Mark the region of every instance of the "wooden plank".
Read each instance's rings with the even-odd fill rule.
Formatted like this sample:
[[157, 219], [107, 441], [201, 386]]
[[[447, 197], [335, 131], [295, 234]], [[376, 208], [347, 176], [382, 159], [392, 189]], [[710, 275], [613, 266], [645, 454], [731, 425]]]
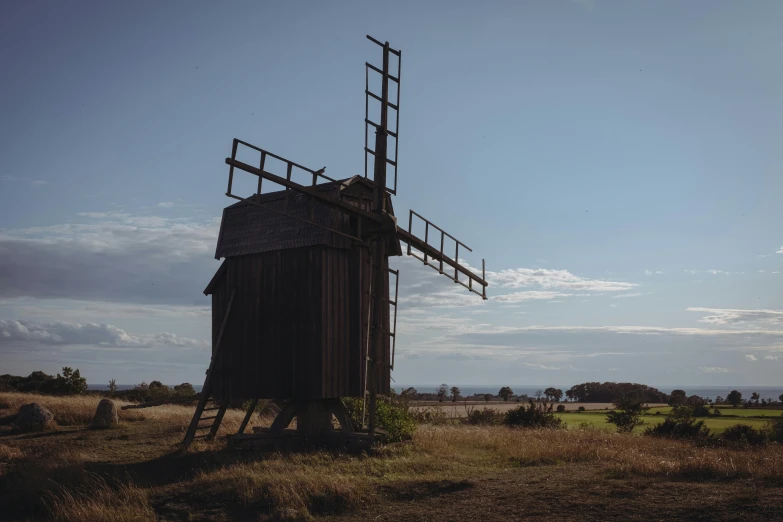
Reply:
[[441, 260], [448, 265], [474, 280], [483, 286], [488, 286], [487, 282], [479, 276], [450, 258], [444, 254], [443, 255], [436, 249], [417, 237], [405, 230], [398, 227], [397, 235], [400, 240], [422, 252], [427, 256], [437, 260]]
[[284, 187], [307, 195], [332, 208], [335, 208], [349, 215], [357, 217], [362, 217], [378, 224], [382, 224], [383, 220], [380, 216], [367, 212], [361, 210], [333, 197], [327, 196], [310, 187], [305, 186], [268, 172], [264, 171], [245, 163], [230, 158], [226, 158], [225, 162], [229, 165], [243, 170], [249, 173], [261, 176]]

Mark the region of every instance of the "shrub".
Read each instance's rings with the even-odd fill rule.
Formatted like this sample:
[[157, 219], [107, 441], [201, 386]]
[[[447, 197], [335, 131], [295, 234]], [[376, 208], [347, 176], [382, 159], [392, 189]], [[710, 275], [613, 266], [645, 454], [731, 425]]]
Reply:
[[721, 436], [724, 441], [741, 446], [757, 446], [765, 444], [768, 439], [768, 434], [761, 430], [758, 430], [747, 424], [736, 424], [726, 429]]
[[443, 425], [451, 423], [451, 419], [442, 406], [431, 406], [426, 408], [418, 409], [409, 412], [416, 423], [421, 424]]
[[552, 413], [553, 405], [547, 406], [546, 402], [535, 405], [532, 400], [529, 400], [529, 406], [522, 405], [506, 412], [504, 422], [507, 425], [513, 427], [536, 428], [552, 428], [556, 429], [562, 427], [562, 421]]
[[566, 410], [565, 406], [561, 404], [557, 406], [556, 411], [560, 413], [565, 412]]
[[702, 440], [710, 438], [710, 430], [704, 425], [704, 421], [697, 421], [692, 417], [672, 417], [668, 418], [662, 423], [655, 426], [649, 427], [644, 431], [644, 435], [664, 438]]
[[[387, 433], [387, 442], [395, 442], [410, 439], [416, 429], [416, 421], [407, 407], [407, 403], [396, 400], [392, 397], [378, 397], [376, 404], [376, 427]], [[343, 400], [350, 415], [353, 426], [357, 430], [362, 428], [363, 400], [359, 398], [350, 398]]]
[[783, 445], [783, 416], [782, 416], [768, 422], [767, 426], [767, 430], [768, 436], [770, 441], [778, 443]]
[[714, 408], [712, 414], [714, 416], [721, 416], [722, 414], [722, 413], [719, 408]]
[[498, 424], [501, 414], [498, 409], [485, 407], [482, 409], [471, 409], [467, 411], [467, 423], [474, 425], [489, 425]]
[[188, 397], [196, 394], [194, 387], [189, 383], [183, 383], [174, 386], [174, 394], [178, 396], [184, 397]]
[[644, 424], [642, 417], [649, 408], [643, 406], [643, 403], [634, 395], [627, 395], [616, 400], [614, 404], [617, 409], [616, 411], [610, 411], [607, 415], [607, 422], [617, 425], [617, 431], [621, 433], [626, 433], [630, 432], [637, 426]]
[[579, 412], [583, 412], [586, 411], [585, 407], [583, 406], [579, 406], [577, 411]]

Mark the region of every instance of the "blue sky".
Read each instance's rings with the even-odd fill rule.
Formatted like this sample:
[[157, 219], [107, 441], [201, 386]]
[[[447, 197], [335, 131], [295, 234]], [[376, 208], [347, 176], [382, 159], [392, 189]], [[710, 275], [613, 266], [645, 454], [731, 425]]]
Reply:
[[389, 5], [364, 2], [249, 2], [19, 3], [0, 6], [0, 308], [0, 373], [54, 372], [67, 363], [81, 368], [91, 382], [200, 381], [208, 361], [209, 301], [200, 293], [218, 265], [213, 256], [221, 209], [232, 202], [224, 194], [232, 137], [243, 139], [337, 178], [362, 173], [364, 61], [378, 61], [378, 49], [363, 38], [368, 33], [403, 50], [398, 216], [413, 208], [474, 248], [473, 267], [486, 257], [491, 299], [485, 303], [410, 258], [395, 260], [401, 271], [397, 383], [560, 384], [599, 380], [629, 380], [663, 386], [678, 384], [778, 385], [783, 361], [782, 245], [783, 143], [783, 5], [777, 2], [584, 2], [411, 2]]

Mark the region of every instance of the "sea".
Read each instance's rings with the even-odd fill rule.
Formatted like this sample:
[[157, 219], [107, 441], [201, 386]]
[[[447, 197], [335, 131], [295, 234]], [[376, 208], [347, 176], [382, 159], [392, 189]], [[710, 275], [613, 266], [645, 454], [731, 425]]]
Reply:
[[[777, 400], [783, 392], [783, 386], [771, 387], [749, 386], [702, 386], [682, 385], [680, 386], [652, 386], [666, 393], [670, 393], [675, 389], [683, 389], [687, 395], [697, 395], [706, 399], [714, 399], [719, 396], [725, 398], [731, 390], [739, 390], [744, 398], [750, 398], [754, 392], [759, 393], [761, 399]], [[455, 384], [460, 388], [460, 395], [465, 396], [488, 393], [497, 394], [502, 385], [485, 385]], [[509, 385], [515, 394], [519, 395], [526, 394], [533, 398], [537, 390], [543, 390], [551, 386], [566, 391], [573, 385], [536, 385]], [[394, 383], [392, 387], [397, 393], [412, 386], [420, 393], [434, 393], [440, 384], [400, 384]], [[88, 388], [92, 390], [109, 390], [107, 385], [90, 384]], [[118, 384], [116, 389], [121, 390], [131, 389], [136, 385], [128, 384]], [[194, 390], [201, 392], [202, 384], [193, 384]], [[456, 385], [449, 384], [449, 388]]]

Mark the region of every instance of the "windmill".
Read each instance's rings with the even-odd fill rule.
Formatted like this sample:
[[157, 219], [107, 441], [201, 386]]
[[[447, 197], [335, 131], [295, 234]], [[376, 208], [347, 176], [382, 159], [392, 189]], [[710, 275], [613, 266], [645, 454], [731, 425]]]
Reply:
[[[214, 438], [230, 401], [252, 401], [238, 433], [228, 439], [234, 443], [270, 443], [289, 436], [344, 444], [371, 442], [376, 431], [376, 395], [388, 393], [395, 357], [398, 271], [389, 268], [388, 257], [403, 255], [400, 242], [407, 244], [407, 253], [486, 300], [484, 260], [480, 276], [458, 258], [469, 247], [411, 209], [406, 230], [398, 225], [390, 198], [397, 193], [401, 52], [367, 35], [368, 40], [382, 48], [381, 67], [366, 63], [365, 106], [364, 175], [338, 180], [325, 175], [325, 168], [314, 170], [243, 141], [234, 138], [231, 156], [224, 161], [229, 167], [227, 196], [240, 201], [224, 209], [215, 257], [225, 259], [203, 293], [212, 296], [212, 357], [196, 411], [182, 443], [186, 448], [196, 437]], [[281, 408], [271, 427], [244, 434], [259, 399], [275, 399]], [[355, 433], [341, 397], [365, 397], [367, 432]], [[234, 194], [235, 177], [242, 172], [256, 177], [255, 192], [249, 196]], [[250, 164], [237, 158], [242, 151], [255, 153], [258, 163]], [[380, 75], [380, 93], [370, 90], [370, 75]], [[413, 222], [424, 225], [424, 239], [413, 234]], [[443, 250], [447, 240], [454, 245], [453, 258]], [[296, 416], [297, 431], [285, 429]], [[380, 106], [379, 114], [370, 115], [371, 104]], [[332, 428], [333, 415], [341, 426], [339, 431]], [[272, 162], [280, 167], [280, 173], [272, 173]], [[397, 62], [392, 74], [390, 60]]]

